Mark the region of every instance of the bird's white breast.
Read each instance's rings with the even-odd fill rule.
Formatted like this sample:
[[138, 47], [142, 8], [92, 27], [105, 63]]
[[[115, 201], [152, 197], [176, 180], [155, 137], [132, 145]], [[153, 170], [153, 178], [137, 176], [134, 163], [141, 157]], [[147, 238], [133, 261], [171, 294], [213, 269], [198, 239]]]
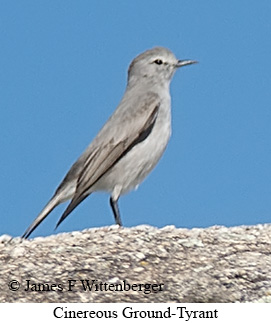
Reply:
[[170, 96], [168, 93], [161, 102], [156, 120], [153, 129], [147, 138], [133, 147], [126, 155], [119, 160], [117, 164], [112, 167], [92, 188], [92, 191], [105, 191], [112, 192], [116, 186], [122, 187], [120, 195], [124, 194], [137, 187], [154, 168], [165, 150], [171, 134], [171, 119]]

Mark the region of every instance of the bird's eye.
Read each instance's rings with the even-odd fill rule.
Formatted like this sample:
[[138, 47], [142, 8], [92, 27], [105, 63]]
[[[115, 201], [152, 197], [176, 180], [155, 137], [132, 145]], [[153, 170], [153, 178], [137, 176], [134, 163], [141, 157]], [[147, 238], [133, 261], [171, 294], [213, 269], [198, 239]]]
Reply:
[[157, 59], [153, 62], [156, 63], [158, 65], [164, 64], [162, 63], [164, 62], [160, 59]]

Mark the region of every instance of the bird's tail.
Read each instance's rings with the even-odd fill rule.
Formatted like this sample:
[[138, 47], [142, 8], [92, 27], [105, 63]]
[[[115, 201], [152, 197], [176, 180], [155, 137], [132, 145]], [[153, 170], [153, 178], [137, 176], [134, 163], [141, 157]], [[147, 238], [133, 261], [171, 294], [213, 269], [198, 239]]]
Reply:
[[60, 198], [59, 194], [55, 194], [57, 195], [54, 195], [44, 208], [33, 222], [27, 229], [23, 235], [21, 237], [27, 239], [29, 236], [36, 228], [47, 216], [56, 206], [63, 202], [63, 200], [60, 200]]

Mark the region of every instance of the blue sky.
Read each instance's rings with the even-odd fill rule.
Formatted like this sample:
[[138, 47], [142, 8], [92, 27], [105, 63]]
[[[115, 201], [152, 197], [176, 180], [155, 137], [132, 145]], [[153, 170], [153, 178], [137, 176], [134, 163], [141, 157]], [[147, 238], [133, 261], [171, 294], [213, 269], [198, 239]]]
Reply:
[[[1, 152], [0, 165], [0, 234], [21, 235], [47, 202], [70, 167], [93, 138], [118, 104], [125, 90], [128, 65], [135, 56], [145, 50], [158, 45], [170, 48], [179, 59], [189, 58], [199, 60], [199, 64], [186, 67], [177, 72], [171, 85], [173, 126], [173, 134], [165, 154], [159, 164], [138, 190], [122, 197], [119, 202], [123, 224], [128, 227], [140, 224], [148, 224], [159, 227], [172, 224], [178, 227], [207, 227], [215, 224], [230, 226], [271, 222], [271, 58], [271, 0], [253, 1], [210, 1], [179, 0], [165, 1], [154, 0], [142, 1], [51, 1], [0, 1], [0, 104], [1, 108], [0, 145]], [[113, 216], [105, 192], [92, 195], [77, 207], [55, 232], [63, 232], [114, 224]], [[31, 237], [53, 234], [55, 225], [67, 204], [63, 204], [54, 210]]]

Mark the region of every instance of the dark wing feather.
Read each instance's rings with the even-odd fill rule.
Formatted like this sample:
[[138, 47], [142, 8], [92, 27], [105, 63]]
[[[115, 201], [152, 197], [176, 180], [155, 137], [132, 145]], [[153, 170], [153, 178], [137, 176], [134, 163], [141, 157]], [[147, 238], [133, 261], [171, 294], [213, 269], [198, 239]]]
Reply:
[[[119, 128], [117, 131], [112, 131], [112, 136], [108, 135], [108, 131], [110, 131], [110, 124], [104, 136], [107, 140], [102, 141], [99, 145], [92, 149], [91, 153], [86, 159], [84, 165], [78, 178], [76, 191], [70, 203], [58, 222], [56, 227], [69, 215], [76, 206], [80, 203], [90, 194], [91, 188], [103, 175], [117, 163], [119, 159], [125, 155], [130, 149], [140, 142], [147, 138], [153, 128], [158, 112], [160, 104], [160, 100], [158, 95], [152, 92], [148, 92], [144, 97], [136, 102], [141, 102], [141, 106], [137, 106], [132, 110], [128, 110], [129, 114], [124, 114], [122, 119], [118, 118]], [[102, 129], [98, 136], [98, 137], [102, 138]], [[114, 114], [111, 118], [114, 123]], [[125, 128], [125, 132], [121, 130]]]

